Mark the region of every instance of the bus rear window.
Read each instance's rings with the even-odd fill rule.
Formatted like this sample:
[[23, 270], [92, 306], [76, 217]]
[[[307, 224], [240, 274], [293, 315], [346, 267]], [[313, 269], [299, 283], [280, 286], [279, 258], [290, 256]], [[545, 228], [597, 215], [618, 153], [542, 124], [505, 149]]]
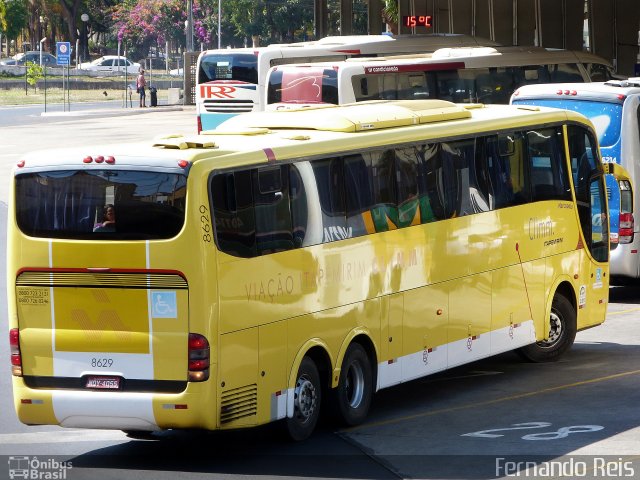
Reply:
[[171, 238], [178, 234], [184, 222], [186, 187], [186, 176], [181, 174], [147, 171], [110, 170], [72, 170], [21, 174], [16, 176], [15, 200], [17, 225], [22, 232], [32, 237], [94, 240], [138, 240]]
[[268, 82], [267, 103], [319, 103], [338, 104], [337, 72], [334, 68], [308, 67], [298, 68], [294, 67], [274, 70], [270, 75]]
[[198, 83], [204, 83], [219, 80], [232, 80], [256, 84], [258, 83], [257, 60], [257, 56], [252, 54], [213, 54], [204, 56], [201, 60], [198, 75]]

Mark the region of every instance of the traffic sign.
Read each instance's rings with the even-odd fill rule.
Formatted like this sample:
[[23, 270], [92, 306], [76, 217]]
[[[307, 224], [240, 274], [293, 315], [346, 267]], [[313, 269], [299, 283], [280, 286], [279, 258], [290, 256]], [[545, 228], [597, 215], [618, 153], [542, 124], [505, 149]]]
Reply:
[[70, 54], [71, 50], [70, 46], [70, 42], [56, 42], [56, 49], [57, 65], [70, 65]]

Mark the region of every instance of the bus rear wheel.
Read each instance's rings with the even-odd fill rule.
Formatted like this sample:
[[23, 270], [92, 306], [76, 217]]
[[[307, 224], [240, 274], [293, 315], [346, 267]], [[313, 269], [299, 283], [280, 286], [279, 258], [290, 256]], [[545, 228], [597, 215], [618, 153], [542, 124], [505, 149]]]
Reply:
[[554, 298], [550, 314], [548, 326], [549, 329], [547, 337], [543, 340], [519, 349], [519, 353], [526, 359], [533, 362], [544, 362], [555, 361], [561, 356], [573, 345], [577, 330], [577, 317], [576, 312], [571, 302], [561, 294], [557, 294]]
[[372, 401], [373, 389], [373, 376], [369, 358], [364, 348], [359, 343], [353, 343], [348, 348], [343, 361], [338, 386], [333, 392], [333, 402], [339, 420], [350, 426], [361, 424], [366, 418]]
[[310, 357], [304, 357], [300, 365], [294, 390], [294, 410], [292, 418], [286, 418], [286, 426], [287, 432], [290, 438], [295, 441], [300, 441], [309, 437], [315, 428], [319, 417], [322, 396], [319, 372], [315, 363]]

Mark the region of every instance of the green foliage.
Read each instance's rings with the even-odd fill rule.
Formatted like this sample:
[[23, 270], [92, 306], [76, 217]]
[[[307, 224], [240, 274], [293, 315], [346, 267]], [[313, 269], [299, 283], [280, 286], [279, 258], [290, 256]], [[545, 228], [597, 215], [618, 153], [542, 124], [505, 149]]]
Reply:
[[38, 64], [33, 62], [26, 62], [26, 74], [27, 78], [26, 80], [29, 85], [34, 86], [36, 85], [38, 80], [44, 77], [44, 68]]
[[223, 11], [229, 20], [237, 36], [250, 38], [255, 35], [263, 37], [267, 36], [268, 32], [265, 20], [266, 11], [265, 10], [265, 4], [260, 0], [230, 0], [225, 6]]
[[16, 39], [18, 36], [21, 30], [27, 26], [28, 16], [28, 12], [27, 5], [25, 0], [3, 0], [6, 11], [5, 13], [6, 23], [6, 28], [4, 31], [7, 37], [11, 39]]
[[313, 23], [314, 19], [313, 4], [305, 0], [289, 0], [281, 2], [271, 2], [267, 3], [267, 9], [269, 14], [267, 18], [271, 20], [271, 24], [272, 34], [277, 34], [277, 41], [294, 41], [294, 30], [313, 31]]
[[397, 25], [398, 21], [398, 0], [385, 0], [385, 5], [382, 11], [382, 16], [386, 23], [393, 24]]
[[5, 2], [4, 0], [0, 0], [0, 32], [5, 32], [7, 29], [7, 22], [6, 15], [7, 11], [6, 7]]

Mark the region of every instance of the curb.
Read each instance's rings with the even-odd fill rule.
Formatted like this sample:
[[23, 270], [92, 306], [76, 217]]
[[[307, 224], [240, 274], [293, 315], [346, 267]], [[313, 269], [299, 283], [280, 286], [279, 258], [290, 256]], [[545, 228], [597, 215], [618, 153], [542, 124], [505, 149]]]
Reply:
[[163, 111], [178, 111], [189, 110], [189, 108], [185, 108], [181, 106], [160, 106], [156, 107], [149, 107], [143, 108], [137, 107], [112, 109], [90, 110], [82, 110], [63, 112], [43, 112], [39, 115], [42, 117], [66, 117], [89, 116], [109, 117], [129, 115], [135, 115]]

